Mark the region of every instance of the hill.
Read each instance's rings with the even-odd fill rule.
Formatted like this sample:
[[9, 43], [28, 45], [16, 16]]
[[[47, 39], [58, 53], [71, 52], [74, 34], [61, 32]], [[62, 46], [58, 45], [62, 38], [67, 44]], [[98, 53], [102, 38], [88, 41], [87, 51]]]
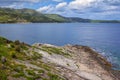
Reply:
[[94, 20], [86, 19], [75, 17], [64, 17], [60, 15], [56, 14], [44, 14], [36, 11], [36, 10], [29, 9], [23, 8], [25, 9], [18, 9], [4, 8], [0, 8], [0, 23], [25, 23], [29, 22], [36, 23], [53, 23], [57, 22], [62, 23], [67, 22], [71, 23], [69, 22], [87, 22], [91, 23], [89, 22], [96, 23], [112, 23], [110, 22], [115, 23], [120, 23], [120, 21], [114, 20]]
[[68, 22], [70, 21], [66, 18], [62, 16], [55, 14], [45, 14], [45, 16], [56, 21], [61, 22]]
[[54, 20], [49, 18], [42, 14], [37, 12], [37, 11], [29, 9], [16, 9], [4, 8], [0, 8], [0, 23], [9, 23], [24, 22], [56, 22]]

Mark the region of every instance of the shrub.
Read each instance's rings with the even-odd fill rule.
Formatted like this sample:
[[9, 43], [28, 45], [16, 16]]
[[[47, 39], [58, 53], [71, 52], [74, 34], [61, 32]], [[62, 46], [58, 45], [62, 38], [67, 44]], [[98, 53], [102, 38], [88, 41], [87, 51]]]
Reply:
[[11, 43], [13, 41], [7, 40], [6, 39], [6, 43]]
[[14, 53], [12, 53], [11, 56], [13, 58], [17, 58], [16, 54]]
[[21, 44], [20, 43], [20, 41], [19, 40], [15, 40], [14, 44], [15, 43], [17, 45]]
[[20, 46], [16, 46], [15, 49], [15, 51], [20, 52], [21, 50]]
[[15, 48], [14, 44], [11, 44], [11, 47], [14, 48]]

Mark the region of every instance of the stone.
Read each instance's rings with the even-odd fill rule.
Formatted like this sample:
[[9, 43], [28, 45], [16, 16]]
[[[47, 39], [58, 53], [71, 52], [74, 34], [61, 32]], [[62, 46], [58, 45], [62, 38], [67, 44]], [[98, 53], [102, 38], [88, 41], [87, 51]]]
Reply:
[[7, 61], [5, 57], [3, 55], [1, 58], [1, 62], [4, 63]]

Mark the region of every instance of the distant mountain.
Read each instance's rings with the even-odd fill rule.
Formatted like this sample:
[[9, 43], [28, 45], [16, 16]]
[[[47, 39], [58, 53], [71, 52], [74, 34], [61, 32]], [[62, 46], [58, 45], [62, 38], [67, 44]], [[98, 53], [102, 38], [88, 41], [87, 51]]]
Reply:
[[86, 19], [75, 17], [68, 17], [70, 18], [66, 18], [71, 22], [91, 22], [91, 20], [90, 19]]
[[103, 20], [94, 20], [86, 19], [75, 17], [64, 17], [60, 15], [56, 14], [44, 14], [36, 11], [36, 10], [29, 9], [23, 8], [25, 9], [18, 9], [4, 8], [0, 8], [0, 23], [23, 23], [21, 22], [26, 23], [26, 22], [39, 23], [52, 23], [57, 22], [61, 23], [66, 22], [91, 22], [98, 23], [103, 22], [101, 23], [106, 22], [116, 22], [114, 23], [120, 22], [120, 21], [112, 20], [113, 21]]
[[70, 22], [67, 18], [57, 14], [45, 14], [45, 16], [58, 22]]
[[55, 22], [55, 21], [45, 16], [43, 15], [45, 14], [39, 13], [37, 11], [29, 9], [16, 9], [4, 8], [0, 8], [0, 22], [3, 23], [8, 23], [23, 22]]

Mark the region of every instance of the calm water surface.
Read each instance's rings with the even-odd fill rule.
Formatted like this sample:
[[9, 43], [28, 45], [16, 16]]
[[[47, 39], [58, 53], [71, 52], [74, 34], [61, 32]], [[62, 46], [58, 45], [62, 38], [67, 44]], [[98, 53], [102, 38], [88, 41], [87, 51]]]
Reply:
[[36, 23], [38, 24], [34, 23], [35, 24], [30, 23], [32, 24], [0, 24], [0, 36], [6, 37], [7, 38], [11, 40], [19, 40], [27, 43], [30, 44], [37, 43], [35, 42], [42, 43], [47, 43], [62, 46], [68, 44], [74, 44], [85, 45], [89, 46], [93, 48], [99, 52], [103, 55], [107, 57], [109, 61], [110, 61], [114, 64], [114, 68], [116, 68], [120, 70], [120, 24], [116, 23], [115, 24], [113, 23]]

